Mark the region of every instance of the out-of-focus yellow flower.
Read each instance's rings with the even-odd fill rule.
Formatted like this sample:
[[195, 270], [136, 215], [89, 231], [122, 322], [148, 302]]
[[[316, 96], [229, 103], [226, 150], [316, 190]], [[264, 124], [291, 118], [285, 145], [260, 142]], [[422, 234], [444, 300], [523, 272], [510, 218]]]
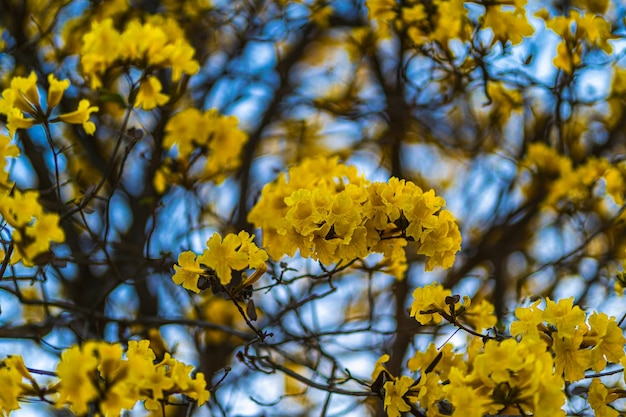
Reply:
[[24, 364], [21, 356], [9, 356], [0, 362], [0, 385], [2, 388], [0, 391], [0, 411], [4, 415], [9, 415], [11, 411], [16, 410], [20, 408], [18, 400], [23, 393], [26, 386], [23, 382], [23, 378], [34, 381], [33, 377], [29, 373]]
[[159, 80], [155, 77], [151, 76], [141, 82], [136, 98], [135, 107], [140, 107], [146, 110], [151, 110], [168, 102], [170, 97], [161, 93], [162, 86]]
[[21, 111], [25, 113], [34, 114], [40, 105], [40, 98], [37, 86], [37, 76], [34, 71], [32, 71], [27, 78], [21, 77], [15, 77], [11, 80], [10, 89], [16, 92], [14, 99], [13, 105]]
[[97, 389], [93, 382], [98, 361], [90, 352], [85, 352], [78, 346], [73, 346], [61, 353], [61, 359], [57, 367], [56, 372], [60, 380], [60, 385], [58, 389], [59, 395], [57, 406], [62, 407], [66, 404], [70, 404], [73, 411], [80, 415], [85, 414], [88, 410], [89, 403], [97, 398], [99, 394]]
[[503, 6], [499, 5], [491, 5], [486, 7], [484, 19], [484, 26], [492, 29], [494, 34], [493, 43], [498, 42], [505, 43], [510, 40], [512, 45], [517, 45], [521, 43], [524, 37], [531, 36], [534, 32], [534, 28], [528, 21], [523, 10], [505, 10]]
[[54, 74], [49, 74], [48, 78], [49, 86], [47, 98], [47, 104], [48, 112], [59, 104], [63, 95], [65, 91], [70, 85], [69, 80], [57, 80]]
[[17, 108], [12, 108], [7, 115], [7, 128], [9, 132], [9, 136], [12, 137], [14, 136], [17, 129], [27, 129], [34, 126], [38, 122], [34, 119], [30, 118], [25, 118], [21, 110]]

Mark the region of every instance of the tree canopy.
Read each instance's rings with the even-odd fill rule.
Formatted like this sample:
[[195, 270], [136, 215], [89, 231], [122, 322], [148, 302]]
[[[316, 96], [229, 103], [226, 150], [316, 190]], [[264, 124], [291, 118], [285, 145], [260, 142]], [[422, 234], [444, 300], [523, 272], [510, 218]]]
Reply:
[[626, 253], [626, 7], [621, 1], [599, 0], [367, 0], [363, 1], [297, 0], [0, 0], [0, 411], [2, 415], [153, 416], [344, 416], [618, 416], [626, 413], [624, 265]]

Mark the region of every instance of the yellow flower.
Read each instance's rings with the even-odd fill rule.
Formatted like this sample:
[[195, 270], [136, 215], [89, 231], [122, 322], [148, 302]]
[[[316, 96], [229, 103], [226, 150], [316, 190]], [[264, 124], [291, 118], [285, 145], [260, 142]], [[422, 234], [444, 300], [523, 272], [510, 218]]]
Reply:
[[4, 415], [9, 415], [11, 411], [19, 409], [20, 407], [18, 400], [24, 393], [24, 388], [29, 387], [21, 381], [25, 378], [34, 383], [34, 380], [25, 366], [21, 356], [9, 356], [0, 362], [0, 388], [0, 412]]
[[593, 378], [591, 385], [589, 386], [588, 397], [588, 401], [594, 412], [596, 417], [617, 417], [621, 414], [617, 411], [606, 404], [617, 399], [617, 397], [609, 393], [609, 391], [600, 380], [599, 378]]
[[445, 289], [440, 283], [433, 283], [423, 287], [419, 287], [415, 289], [412, 295], [413, 299], [410, 315], [423, 325], [428, 324], [432, 321], [436, 324], [440, 323], [442, 319], [441, 314], [434, 312], [428, 312], [436, 310], [449, 312], [449, 308], [445, 303], [445, 298], [451, 295], [451, 290]]
[[204, 374], [198, 371], [194, 379], [190, 379], [186, 389], [182, 390], [181, 392], [191, 398], [197, 401], [199, 407], [206, 403], [210, 398], [210, 392], [206, 388], [206, 382]]
[[147, 60], [148, 65], [159, 65], [168, 57], [164, 50], [168, 40], [166, 33], [159, 27], [154, 26], [150, 23], [142, 24], [137, 20], [132, 20], [121, 35], [120, 42], [120, 56], [124, 59], [135, 61]]
[[28, 258], [32, 259], [38, 254], [43, 253], [48, 251], [50, 246], [51, 241], [59, 243], [64, 242], [65, 238], [63, 229], [59, 227], [59, 216], [56, 214], [49, 214], [45, 213], [38, 216], [34, 224], [26, 229], [26, 236], [28, 236], [32, 242], [28, 247]]
[[119, 32], [113, 27], [113, 20], [108, 18], [100, 22], [93, 23], [90, 31], [83, 36], [83, 43], [80, 53], [81, 57], [80, 59], [83, 72], [90, 80], [91, 89], [96, 89], [102, 85], [99, 75], [103, 74], [110, 65], [117, 60], [119, 56], [120, 36]]
[[591, 351], [592, 368], [596, 371], [600, 371], [606, 367], [607, 362], [617, 363], [625, 355], [624, 348], [625, 338], [614, 317], [609, 318], [606, 314], [594, 312], [589, 318], [589, 323], [591, 330], [585, 335], [584, 340], [589, 344], [594, 345]]
[[9, 194], [0, 195], [0, 213], [4, 219], [6, 221], [12, 226], [16, 228], [20, 228], [31, 222], [33, 217], [37, 217], [44, 213], [41, 206], [38, 202], [39, 193], [36, 191], [28, 191], [22, 192], [15, 188], [11, 197]]
[[501, 342], [491, 340], [486, 343], [484, 353], [478, 356], [474, 362], [474, 373], [484, 379], [490, 378], [497, 384], [509, 382], [511, 375], [516, 373], [522, 369], [526, 364], [525, 358], [520, 354], [520, 350], [517, 341], [513, 339], [508, 339]]
[[306, 189], [301, 189], [296, 191], [284, 199], [285, 203], [290, 207], [285, 216], [286, 219], [294, 230], [303, 236], [310, 235], [321, 228], [321, 223], [324, 218], [323, 214], [316, 212], [311, 191]]
[[539, 331], [537, 326], [543, 322], [543, 311], [537, 307], [541, 302], [541, 298], [528, 307], [517, 307], [514, 313], [517, 320], [512, 322], [510, 326], [510, 331], [513, 336], [517, 336], [521, 335], [525, 340], [539, 340]]
[[555, 352], [555, 374], [560, 376], [564, 374], [565, 381], [573, 382], [584, 378], [584, 373], [591, 365], [591, 352], [586, 349], [581, 349], [581, 345], [583, 338], [582, 332], [578, 331], [572, 336], [565, 336], [558, 332], [554, 335], [553, 351]]
[[425, 351], [416, 351], [413, 357], [407, 363], [408, 369], [414, 372], [420, 370], [423, 376], [430, 367], [430, 371], [440, 376], [442, 380], [446, 380], [452, 367], [461, 368], [465, 366], [463, 359], [463, 355], [458, 355], [453, 352], [454, 346], [449, 343], [438, 349], [436, 345], [431, 342]]
[[482, 417], [487, 413], [489, 405], [492, 401], [485, 395], [487, 391], [482, 393], [480, 389], [476, 389], [466, 382], [458, 368], [452, 368], [450, 375], [450, 384], [445, 386], [444, 390], [447, 395], [446, 399], [455, 407], [451, 417]]
[[2, 167], [6, 157], [15, 157], [19, 156], [20, 152], [19, 148], [15, 145], [11, 143], [11, 139], [8, 136], [0, 134], [0, 167]]
[[141, 107], [145, 110], [151, 110], [168, 102], [170, 97], [161, 93], [162, 86], [159, 80], [156, 77], [152, 76], [141, 82], [134, 107]]
[[27, 78], [21, 77], [15, 77], [11, 80], [10, 89], [16, 92], [14, 99], [13, 106], [14, 106], [24, 113], [35, 114], [37, 109], [40, 105], [40, 99], [37, 84], [37, 76], [33, 70]]
[[17, 108], [12, 108], [10, 112], [7, 115], [7, 128], [9, 132], [9, 136], [13, 137], [17, 129], [27, 129], [33, 126], [37, 123], [34, 119], [25, 118], [22, 112]]
[[87, 134], [91, 135], [95, 132], [96, 128], [94, 123], [89, 121], [90, 114], [99, 110], [97, 106], [90, 107], [89, 101], [83, 98], [79, 103], [78, 109], [73, 112], [63, 114], [58, 117], [59, 120], [67, 123], [74, 124], [82, 124], [84, 129]]
[[183, 287], [196, 293], [201, 292], [197, 286], [199, 278], [206, 271], [202, 268], [201, 268], [195, 254], [190, 251], [179, 253], [178, 262], [179, 265], [174, 265], [175, 273], [172, 277], [172, 280], [178, 285], [182, 285]]
[[478, 331], [491, 328], [496, 325], [497, 319], [494, 313], [494, 305], [484, 299], [479, 302], [481, 303], [473, 304], [468, 308], [467, 308], [462, 317], [463, 320], [471, 324]]
[[546, 307], [542, 316], [543, 320], [554, 325], [558, 330], [560, 336], [572, 337], [576, 332], [576, 330], [582, 328], [586, 329], [585, 319], [586, 317], [585, 312], [580, 309], [580, 307], [573, 305], [574, 297], [559, 300], [557, 304], [548, 297], [546, 301]]
[[230, 234], [226, 235], [224, 239], [216, 232], [207, 242], [208, 249], [204, 251], [198, 260], [202, 263], [208, 266], [214, 270], [223, 285], [227, 284], [231, 281], [233, 269], [238, 270], [242, 270], [248, 266], [248, 254], [240, 250], [242, 243], [241, 239], [238, 235]]
[[254, 241], [254, 236], [245, 231], [240, 231], [238, 235], [242, 242], [241, 246], [240, 251], [248, 254], [248, 264], [250, 268], [266, 268], [265, 262], [268, 260], [268, 256], [265, 250], [258, 248]]
[[60, 81], [55, 78], [54, 74], [49, 74], [48, 78], [49, 86], [47, 98], [47, 106], [48, 112], [59, 104], [63, 95], [65, 91], [70, 85], [69, 80], [64, 80]]
[[193, 59], [195, 52], [194, 48], [190, 46], [187, 42], [181, 39], [177, 39], [170, 47], [168, 60], [172, 68], [172, 81], [178, 81], [184, 73], [191, 75], [195, 74], [199, 69], [199, 63]]
[[564, 40], [557, 45], [557, 55], [553, 60], [553, 64], [558, 68], [562, 70], [567, 73], [571, 73], [575, 67], [577, 67], [581, 62], [582, 45], [579, 44], [574, 50], [570, 50]]
[[384, 407], [388, 417], [400, 417], [400, 413], [410, 411], [411, 407], [404, 398], [403, 398], [414, 383], [413, 379], [407, 376], [401, 376], [400, 378], [394, 381], [387, 381], [384, 385], [385, 394]]
[[524, 37], [531, 36], [534, 32], [534, 28], [528, 21], [523, 11], [519, 12], [515, 10], [508, 11], [503, 9], [503, 6], [491, 5], [493, 6], [487, 6], [484, 19], [484, 26], [492, 29], [494, 34], [493, 43], [498, 41], [504, 44], [510, 40], [512, 45], [517, 45], [521, 43]]
[[[335, 232], [339, 237], [346, 239], [352, 236], [355, 228], [361, 223], [362, 219], [360, 212], [362, 212], [361, 206], [355, 203], [346, 191], [338, 193], [333, 202], [330, 210], [325, 221], [333, 227]], [[344, 242], [346, 243], [350, 243], [348, 239]]]
[[73, 346], [61, 353], [61, 359], [57, 367], [56, 372], [60, 380], [59, 393], [59, 398], [57, 402], [57, 407], [62, 407], [66, 404], [70, 404], [73, 411], [77, 414], [81, 415], [87, 413], [90, 402], [96, 399], [99, 395], [98, 391], [93, 382], [98, 361], [90, 352], [85, 352], [78, 346]]
[[382, 372], [387, 372], [385, 367], [383, 364], [387, 362], [390, 358], [391, 357], [387, 354], [383, 354], [376, 362], [372, 374], [371, 379], [372, 377], [372, 381], [375, 381], [379, 376]]

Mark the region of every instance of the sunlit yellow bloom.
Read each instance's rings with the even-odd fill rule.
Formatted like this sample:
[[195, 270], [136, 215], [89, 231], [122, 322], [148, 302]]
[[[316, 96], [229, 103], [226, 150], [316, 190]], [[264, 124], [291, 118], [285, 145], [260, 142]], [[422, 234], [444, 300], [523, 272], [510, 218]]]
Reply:
[[581, 55], [582, 49], [580, 45], [573, 50], [568, 47], [565, 41], [561, 41], [557, 46], [557, 54], [553, 61], [554, 66], [562, 70], [567, 73], [571, 73], [573, 69], [581, 64], [582, 60]]
[[62, 114], [57, 118], [64, 122], [72, 124], [82, 124], [84, 129], [87, 134], [91, 135], [95, 132], [96, 128], [95, 124], [89, 120], [90, 114], [99, 110], [98, 106], [90, 106], [89, 100], [83, 99], [79, 102], [78, 109], [73, 112]]
[[18, 156], [20, 152], [18, 147], [14, 144], [11, 143], [11, 139], [8, 136], [0, 134], [0, 166], [3, 166], [4, 160], [7, 157], [14, 157]]
[[155, 26], [150, 23], [142, 24], [137, 20], [132, 20], [126, 27], [120, 38], [120, 47], [119, 49], [121, 58], [133, 61], [139, 61], [147, 58], [149, 65], [159, 65], [168, 57], [164, 52], [164, 48], [168, 40], [167, 34], [160, 28]]

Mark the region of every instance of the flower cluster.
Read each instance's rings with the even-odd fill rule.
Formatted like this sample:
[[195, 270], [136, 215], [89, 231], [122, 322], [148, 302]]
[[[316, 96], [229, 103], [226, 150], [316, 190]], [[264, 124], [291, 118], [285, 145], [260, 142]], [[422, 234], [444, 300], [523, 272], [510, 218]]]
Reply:
[[0, 382], [2, 389], [0, 396], [0, 410], [4, 416], [19, 408], [18, 398], [25, 397], [43, 398], [51, 397], [47, 400], [58, 408], [68, 406], [76, 414], [83, 415], [92, 410], [97, 410], [97, 415], [118, 416], [122, 415], [122, 411], [132, 409], [138, 401], [144, 401], [146, 410], [158, 410], [177, 395], [184, 395], [201, 405], [210, 399], [210, 393], [206, 389], [206, 383], [203, 373], [198, 373], [192, 378], [193, 366], [187, 365], [173, 358], [167, 352], [159, 363], [155, 363], [156, 356], [148, 340], [129, 342], [125, 357], [122, 346], [99, 341], [89, 341], [81, 346], [75, 345], [64, 351], [56, 370], [56, 378], [46, 387], [40, 386], [27, 369], [20, 356], [10, 356], [0, 362]]
[[10, 260], [11, 264], [21, 261], [26, 265], [33, 265], [37, 255], [48, 252], [50, 247], [50, 241], [62, 243], [65, 239], [64, 231], [59, 226], [59, 216], [55, 213], [45, 213], [38, 201], [39, 194], [36, 190], [23, 192], [16, 188], [12, 190], [0, 190], [0, 214], [6, 223], [13, 229], [12, 236], [14, 244], [14, 251]]
[[84, 99], [80, 101], [76, 111], [63, 114], [49, 120], [52, 110], [60, 104], [65, 91], [70, 85], [69, 80], [57, 80], [53, 74], [48, 75], [49, 86], [45, 108], [41, 103], [38, 85], [38, 78], [34, 71], [27, 77], [15, 77], [11, 79], [10, 87], [3, 90], [0, 100], [0, 114], [6, 115], [9, 134], [12, 138], [17, 129], [27, 129], [37, 124], [48, 122], [63, 122], [71, 124], [81, 124], [86, 132], [91, 135], [95, 132], [95, 124], [89, 121], [90, 114], [99, 110], [98, 107], [91, 106], [88, 100]]
[[206, 388], [204, 374], [198, 373], [192, 378], [193, 367], [178, 361], [166, 353], [163, 360], [155, 364], [156, 357], [147, 340], [129, 342], [125, 360], [121, 345], [102, 342], [88, 342], [81, 346], [74, 346], [64, 351], [57, 369], [57, 374], [60, 380], [56, 386], [59, 396], [56, 402], [57, 407], [68, 405], [76, 414], [84, 414], [89, 410], [90, 404], [96, 404], [102, 414], [112, 416], [119, 416], [124, 409], [131, 409], [139, 401], [143, 401], [147, 410], [158, 410], [162, 403], [168, 402], [173, 395], [182, 394], [196, 401], [201, 405], [209, 399], [210, 395]]
[[513, 46], [521, 43], [524, 37], [528, 37], [533, 35], [534, 29], [526, 17], [524, 7], [526, 4], [526, 0], [515, 0], [515, 7], [511, 10], [509, 4], [501, 4], [489, 3], [485, 5], [485, 13], [483, 23], [484, 28], [489, 28], [493, 31], [492, 45], [497, 42], [501, 42], [504, 46], [509, 40]]
[[450, 39], [457, 38], [467, 39], [471, 33], [466, 16], [467, 11], [464, 7], [464, 0], [436, 0], [432, 2], [432, 6], [427, 8], [422, 4], [407, 6], [400, 5], [394, 0], [367, 0], [366, 4], [370, 18], [377, 23], [377, 35], [382, 39], [389, 37], [392, 28], [404, 31], [415, 45], [421, 45], [435, 40], [445, 45]]
[[[385, 409], [390, 417], [396, 417], [415, 406], [425, 410], [427, 416], [438, 415], [442, 400], [452, 407], [452, 416], [466, 416], [501, 415], [511, 413], [539, 416], [564, 416], [563, 406], [566, 400], [564, 389], [565, 384], [583, 380], [586, 371], [601, 372], [610, 362], [626, 365], [625, 338], [615, 319], [604, 314], [595, 312], [587, 317], [584, 311], [573, 304], [573, 297], [555, 302], [547, 298], [543, 309], [538, 306], [544, 301], [539, 300], [527, 307], [518, 307], [515, 311], [516, 320], [510, 324], [511, 337], [481, 335], [476, 330], [492, 327], [496, 322], [491, 304], [484, 302], [469, 308], [469, 298], [465, 297], [463, 303], [437, 283], [415, 290], [411, 313], [421, 324], [435, 324], [445, 320], [471, 333], [466, 352], [455, 353], [450, 342], [439, 349], [432, 343], [425, 352], [418, 352], [406, 363], [409, 370], [418, 374], [417, 380], [407, 376], [396, 377], [390, 374], [383, 365], [390, 357], [384, 354], [376, 364], [372, 377], [372, 389], [378, 391], [383, 388]], [[608, 404], [626, 395], [623, 391], [606, 388], [599, 378], [595, 378], [588, 390], [589, 402], [597, 415], [618, 415]]]
[[223, 237], [215, 232], [207, 242], [207, 247], [202, 254], [198, 256], [191, 251], [182, 252], [178, 259], [178, 265], [174, 265], [175, 273], [172, 278], [175, 283], [199, 294], [198, 281], [201, 276], [215, 276], [222, 286], [229, 285], [233, 277], [232, 270], [241, 271], [248, 269], [259, 269], [264, 271], [268, 255], [264, 250], [258, 248], [253, 241], [255, 235], [249, 235], [245, 230], [236, 235], [231, 233]]
[[485, 300], [481, 300], [479, 304], [472, 304], [469, 297], [464, 297], [461, 304], [461, 298], [452, 296], [451, 290], [445, 288], [436, 282], [427, 286], [416, 288], [412, 294], [413, 300], [410, 315], [416, 319], [419, 323], [424, 325], [441, 323], [442, 319], [455, 323], [463, 322], [480, 331], [484, 329], [488, 329], [492, 327], [496, 324], [497, 320], [494, 313], [494, 308], [492, 304]]
[[114, 67], [121, 67], [135, 66], [145, 71], [146, 76], [141, 80], [135, 104], [147, 110], [169, 102], [169, 97], [161, 93], [161, 81], [148, 73], [159, 68], [170, 68], [172, 81], [179, 81], [183, 74], [195, 74], [200, 66], [193, 58], [195, 51], [186, 40], [182, 29], [174, 20], [155, 15], [149, 18], [143, 23], [136, 19], [129, 22], [121, 33], [116, 29], [111, 18], [94, 23], [89, 32], [85, 34], [80, 54], [80, 61], [84, 75], [88, 78], [92, 89], [102, 86], [102, 78], [107, 71]]
[[168, 184], [189, 184], [198, 181], [212, 180], [218, 183], [224, 180], [227, 173], [238, 167], [240, 163], [240, 154], [243, 146], [248, 140], [247, 134], [238, 127], [238, 119], [234, 116], [220, 115], [215, 108], [202, 113], [194, 108], [189, 108], [174, 115], [168, 122], [165, 129], [166, 133], [163, 145], [167, 150], [176, 147], [175, 156], [167, 157], [157, 173], [155, 180], [155, 186], [157, 190], [163, 191]]
[[[382, 39], [387, 38], [393, 28], [407, 35], [414, 45], [419, 46], [429, 43], [436, 43], [445, 48], [449, 41], [456, 39], [466, 41], [471, 38], [473, 29], [468, 14], [467, 2], [463, 0], [435, 0], [427, 4], [398, 2], [394, 0], [368, 0], [366, 3], [370, 18], [376, 22], [378, 36]], [[484, 4], [485, 12], [481, 22], [481, 28], [491, 29], [493, 33], [492, 44], [496, 42], [504, 43], [511, 41], [512, 45], [521, 44], [523, 37], [532, 36], [534, 29], [526, 17], [524, 7], [527, 0], [516, 0], [506, 4], [492, 3]]]
[[[572, 159], [560, 154], [554, 149], [542, 143], [534, 143], [528, 146], [526, 158], [522, 161], [521, 165], [528, 168], [547, 184], [545, 204], [559, 210], [566, 208], [568, 204], [572, 204], [576, 207], [580, 208], [585, 205], [589, 206], [594, 197], [598, 196], [594, 186], [602, 179], [605, 184], [604, 193], [609, 196], [618, 204], [622, 204], [624, 200], [625, 180], [626, 169], [622, 166], [613, 164], [605, 158], [590, 158], [586, 161], [574, 167]], [[538, 191], [527, 189], [527, 193]]]
[[591, 12], [581, 12], [577, 10], [570, 10], [568, 16], [560, 16], [550, 17], [549, 13], [547, 9], [543, 9], [537, 13], [537, 16], [545, 20], [546, 26], [560, 36], [562, 40], [557, 46], [557, 54], [552, 63], [558, 68], [567, 73], [571, 73], [576, 66], [580, 65], [582, 61], [583, 47], [585, 46], [598, 48], [609, 54], [613, 51], [611, 44], [607, 41], [618, 37], [611, 33], [611, 23], [601, 16]]
[[386, 182], [371, 183], [359, 175], [355, 167], [339, 163], [337, 158], [305, 159], [300, 165], [289, 168], [288, 175], [282, 174], [274, 181], [263, 188], [260, 199], [250, 212], [249, 221], [262, 229], [263, 244], [271, 258], [278, 259], [284, 255], [292, 256], [299, 248], [301, 256], [310, 257], [326, 265], [365, 257], [372, 252], [382, 253], [391, 260], [404, 259], [404, 247], [410, 241], [416, 243], [417, 253], [428, 257], [425, 270], [432, 270], [435, 266], [450, 267], [461, 244], [461, 236], [454, 217], [450, 212], [442, 209], [445, 204], [444, 199], [435, 195], [433, 190], [425, 192], [412, 182], [393, 178]]

